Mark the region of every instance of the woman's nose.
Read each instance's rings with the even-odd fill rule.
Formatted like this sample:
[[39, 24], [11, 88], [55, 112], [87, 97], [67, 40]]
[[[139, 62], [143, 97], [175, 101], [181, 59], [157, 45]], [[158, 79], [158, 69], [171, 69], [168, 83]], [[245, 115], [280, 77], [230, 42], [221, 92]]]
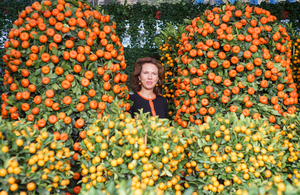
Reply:
[[148, 79], [152, 79], [152, 74], [148, 74]]

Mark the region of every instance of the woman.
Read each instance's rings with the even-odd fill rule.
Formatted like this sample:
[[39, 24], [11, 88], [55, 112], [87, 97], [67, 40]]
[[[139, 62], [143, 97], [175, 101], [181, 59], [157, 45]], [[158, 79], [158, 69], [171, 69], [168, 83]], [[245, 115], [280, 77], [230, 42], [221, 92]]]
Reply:
[[162, 89], [162, 81], [164, 78], [164, 67], [156, 60], [149, 57], [145, 57], [140, 59], [135, 63], [133, 72], [131, 76], [131, 88], [133, 91], [135, 93], [128, 98], [134, 102], [130, 109], [132, 117], [134, 117], [134, 113], [139, 113], [142, 108], [144, 113], [149, 112], [151, 116], [159, 116], [159, 118], [167, 118], [167, 112], [168, 114], [167, 105], [167, 101], [164, 97], [160, 96]]

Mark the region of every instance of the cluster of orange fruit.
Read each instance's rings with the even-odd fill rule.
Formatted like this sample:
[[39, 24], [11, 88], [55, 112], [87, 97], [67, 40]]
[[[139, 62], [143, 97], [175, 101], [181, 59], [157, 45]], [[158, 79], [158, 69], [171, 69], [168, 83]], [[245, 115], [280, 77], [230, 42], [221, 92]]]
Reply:
[[1, 150], [0, 153], [1, 157], [0, 161], [2, 165], [8, 164], [0, 167], [0, 183], [1, 195], [14, 194], [26, 195], [34, 191], [41, 193], [58, 193], [61, 189], [66, 189], [69, 184], [72, 177], [70, 158], [73, 153], [68, 146], [70, 145], [70, 140], [63, 139], [59, 140], [52, 134], [47, 132], [45, 129], [40, 131], [32, 128], [32, 124], [26, 123], [24, 121], [17, 121], [13, 123], [0, 119], [0, 131], [1, 135], [0, 146]]
[[149, 116], [141, 113], [136, 119], [132, 118], [129, 114], [121, 113], [116, 116], [105, 116], [97, 120], [94, 125], [90, 126], [86, 133], [86, 136], [80, 144], [81, 156], [78, 160], [80, 161], [82, 170], [81, 172], [83, 185], [81, 191], [85, 192], [89, 190], [93, 187], [99, 190], [105, 190], [103, 184], [101, 189], [97, 184], [112, 180], [128, 179], [132, 178], [131, 189], [144, 189], [148, 186], [154, 186], [158, 185], [159, 194], [170, 188], [175, 188], [180, 191], [180, 186], [177, 182], [180, 180], [179, 173], [178, 165], [185, 158], [184, 151], [188, 144], [181, 144], [180, 139], [184, 140], [179, 133], [174, 128], [169, 126], [169, 120], [163, 120], [156, 117], [151, 117], [147, 120]]
[[282, 115], [291, 114], [296, 111], [295, 104], [299, 103], [296, 85], [293, 82], [292, 70], [290, 67], [290, 54], [288, 42], [290, 38], [284, 27], [277, 23], [275, 16], [271, 15], [269, 11], [257, 7], [253, 8], [248, 5], [223, 5], [220, 7], [216, 7], [211, 10], [205, 11], [203, 20], [198, 17], [192, 20], [190, 24], [186, 26], [186, 30], [181, 36], [181, 46], [179, 47], [177, 60], [179, 69], [175, 94], [175, 105], [178, 109], [174, 120], [180, 125], [186, 128], [188, 124], [194, 124], [198, 125], [206, 121], [206, 117], [215, 115], [216, 110], [220, 113], [234, 112], [243, 114], [245, 116], [251, 116], [256, 119], [262, 117], [268, 118], [270, 122], [280, 124], [280, 120], [276, 119]]
[[[193, 144], [186, 149], [190, 160], [185, 166], [187, 176], [193, 176], [197, 181], [199, 180], [198, 186], [203, 186], [203, 190], [221, 193], [226, 193], [230, 194], [239, 189], [242, 190], [245, 183], [249, 180], [265, 181], [272, 176], [277, 174], [283, 172], [282, 163], [283, 156], [287, 155], [284, 149], [282, 149], [283, 139], [280, 135], [278, 137], [279, 131], [275, 127], [262, 120], [250, 120], [240, 119], [234, 114], [228, 114], [225, 119], [221, 118], [217, 120], [212, 121], [208, 118], [208, 123], [201, 124], [198, 129], [192, 133], [191, 137], [195, 136]], [[198, 147], [202, 149], [198, 152], [194, 152]]]
[[298, 90], [300, 87], [300, 59], [299, 55], [300, 47], [300, 42], [299, 35], [297, 35], [293, 37], [292, 38], [289, 42], [290, 46], [291, 45], [290, 49], [293, 54], [291, 58], [291, 62], [290, 65], [292, 66], [293, 72], [293, 77], [297, 86]]
[[[242, 194], [245, 185], [254, 180], [259, 185], [267, 181], [281, 183], [283, 179], [274, 179], [281, 175], [286, 175], [295, 185], [299, 185], [298, 179], [300, 175], [296, 167], [300, 148], [294, 138], [298, 138], [297, 126], [300, 126], [298, 120], [300, 116], [293, 114], [284, 122], [282, 129], [277, 129], [266, 120], [241, 116], [240, 118], [234, 113], [228, 113], [225, 117], [214, 119], [208, 118], [206, 123], [193, 127], [183, 129], [170, 126], [170, 121], [154, 118], [141, 113], [135, 120], [127, 113], [120, 113], [117, 115], [105, 116], [97, 120], [87, 131], [84, 139], [80, 144], [79, 149], [81, 156], [78, 160], [82, 169], [81, 174], [83, 183], [81, 193], [92, 190], [107, 190], [104, 184], [111, 180], [118, 181], [131, 178], [131, 191], [142, 193], [148, 186], [156, 186], [158, 194], [165, 193], [181, 194], [190, 187], [196, 189], [193, 194], [200, 194], [206, 192], [231, 194], [235, 193]], [[116, 188], [121, 187], [116, 184]]]
[[[123, 71], [126, 67], [124, 56], [124, 50], [116, 33], [116, 24], [110, 20], [110, 15], [104, 15], [96, 10], [92, 10], [88, 4], [77, 1], [67, 2], [63, 0], [52, 1], [46, 0], [41, 3], [35, 2], [20, 13], [8, 35], [9, 41], [5, 42], [6, 54], [2, 57], [7, 66], [4, 77], [4, 93], [1, 97], [3, 101], [1, 113], [2, 117], [15, 120], [21, 117], [33, 122], [36, 128], [51, 127], [58, 131], [62, 127], [69, 132], [73, 129], [82, 128], [89, 122], [89, 118], [101, 116], [105, 109], [116, 97], [123, 98], [127, 97], [128, 88], [125, 84], [128, 76]], [[121, 105], [129, 109], [130, 105], [125, 102]], [[86, 116], [88, 111], [91, 116]]]

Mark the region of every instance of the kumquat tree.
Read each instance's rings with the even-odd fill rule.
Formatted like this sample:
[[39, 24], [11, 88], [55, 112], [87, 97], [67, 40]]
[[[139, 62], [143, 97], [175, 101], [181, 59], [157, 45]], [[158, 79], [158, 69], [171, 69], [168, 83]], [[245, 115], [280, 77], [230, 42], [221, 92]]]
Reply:
[[295, 80], [296, 85], [297, 83], [297, 89], [299, 89], [300, 87], [299, 83], [300, 81], [300, 65], [299, 67], [300, 61], [299, 57], [300, 45], [300, 36], [298, 32], [294, 29], [293, 30], [292, 24], [286, 26], [291, 30], [291, 39], [289, 42], [289, 43], [291, 46], [292, 55], [291, 58], [291, 63], [293, 71], [293, 77]]
[[129, 76], [123, 48], [112, 15], [108, 15], [104, 9], [94, 8], [84, 0], [44, 0], [34, 3], [19, 13], [4, 45], [6, 52], [2, 59], [6, 65], [1, 100], [0, 135], [0, 195], [55, 194], [78, 194], [87, 195], [102, 194], [159, 195], [236, 194], [240, 195], [261, 194], [299, 194], [300, 178], [300, 120], [297, 87], [293, 80], [299, 78], [293, 74], [298, 53], [291, 48], [299, 43], [268, 10], [240, 2], [223, 4], [201, 13], [194, 19], [184, 19], [182, 25], [167, 24], [155, 40], [161, 62], [165, 69], [165, 75], [162, 95], [169, 101], [169, 119], [162, 119], [141, 111], [132, 117], [130, 111], [129, 89], [126, 83]]
[[18, 194], [22, 195], [29, 194], [59, 194], [64, 193], [72, 178], [71, 163], [70, 164], [71, 155], [74, 153], [70, 147], [71, 143], [67, 133], [62, 133], [60, 141], [56, 139], [54, 134], [48, 132], [48, 129], [44, 128], [40, 131], [33, 127], [32, 122], [25, 122], [25, 120], [17, 121], [12, 123], [0, 117], [0, 144], [1, 148], [0, 155], [0, 184], [0, 195], [11, 194]]
[[161, 35], [157, 37], [156, 36], [155, 43], [157, 44], [160, 51], [160, 56], [161, 54], [160, 61], [163, 66], [164, 66], [165, 70], [165, 77], [162, 94], [168, 100], [169, 104], [168, 103], [169, 118], [172, 119], [173, 117], [174, 112], [175, 108], [174, 104], [172, 102], [174, 98], [175, 98], [174, 93], [176, 89], [175, 81], [175, 77], [177, 72], [178, 65], [175, 59], [177, 56], [177, 52], [179, 48], [180, 44], [180, 36], [184, 30], [184, 26], [183, 25], [179, 26], [178, 30], [176, 30], [174, 26], [171, 24], [167, 24], [167, 26], [161, 31]]
[[123, 180], [132, 179], [131, 187], [138, 192], [148, 186], [153, 186], [158, 187], [158, 193], [161, 193], [168, 189], [172, 191], [171, 187], [175, 187], [179, 183], [181, 171], [179, 164], [185, 157], [184, 151], [187, 145], [181, 136], [179, 131], [172, 127], [168, 119], [158, 119], [158, 117], [151, 117], [147, 114], [140, 113], [136, 118], [131, 118], [131, 114], [126, 114], [119, 112], [116, 104], [112, 111], [114, 114], [109, 116], [105, 116], [97, 120], [94, 125], [90, 126], [85, 138], [80, 144], [82, 157], [79, 159], [84, 177], [82, 178], [83, 186], [82, 192], [93, 190], [105, 190], [105, 182], [110, 181], [119, 182]]

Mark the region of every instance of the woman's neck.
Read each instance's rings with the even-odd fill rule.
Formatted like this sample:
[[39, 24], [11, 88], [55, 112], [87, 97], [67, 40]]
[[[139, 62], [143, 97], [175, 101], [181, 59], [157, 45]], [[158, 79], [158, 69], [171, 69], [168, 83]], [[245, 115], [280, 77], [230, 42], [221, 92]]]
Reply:
[[155, 95], [153, 91], [154, 90], [147, 90], [143, 88], [139, 91], [139, 94], [143, 96], [144, 98], [151, 99], [155, 97]]

